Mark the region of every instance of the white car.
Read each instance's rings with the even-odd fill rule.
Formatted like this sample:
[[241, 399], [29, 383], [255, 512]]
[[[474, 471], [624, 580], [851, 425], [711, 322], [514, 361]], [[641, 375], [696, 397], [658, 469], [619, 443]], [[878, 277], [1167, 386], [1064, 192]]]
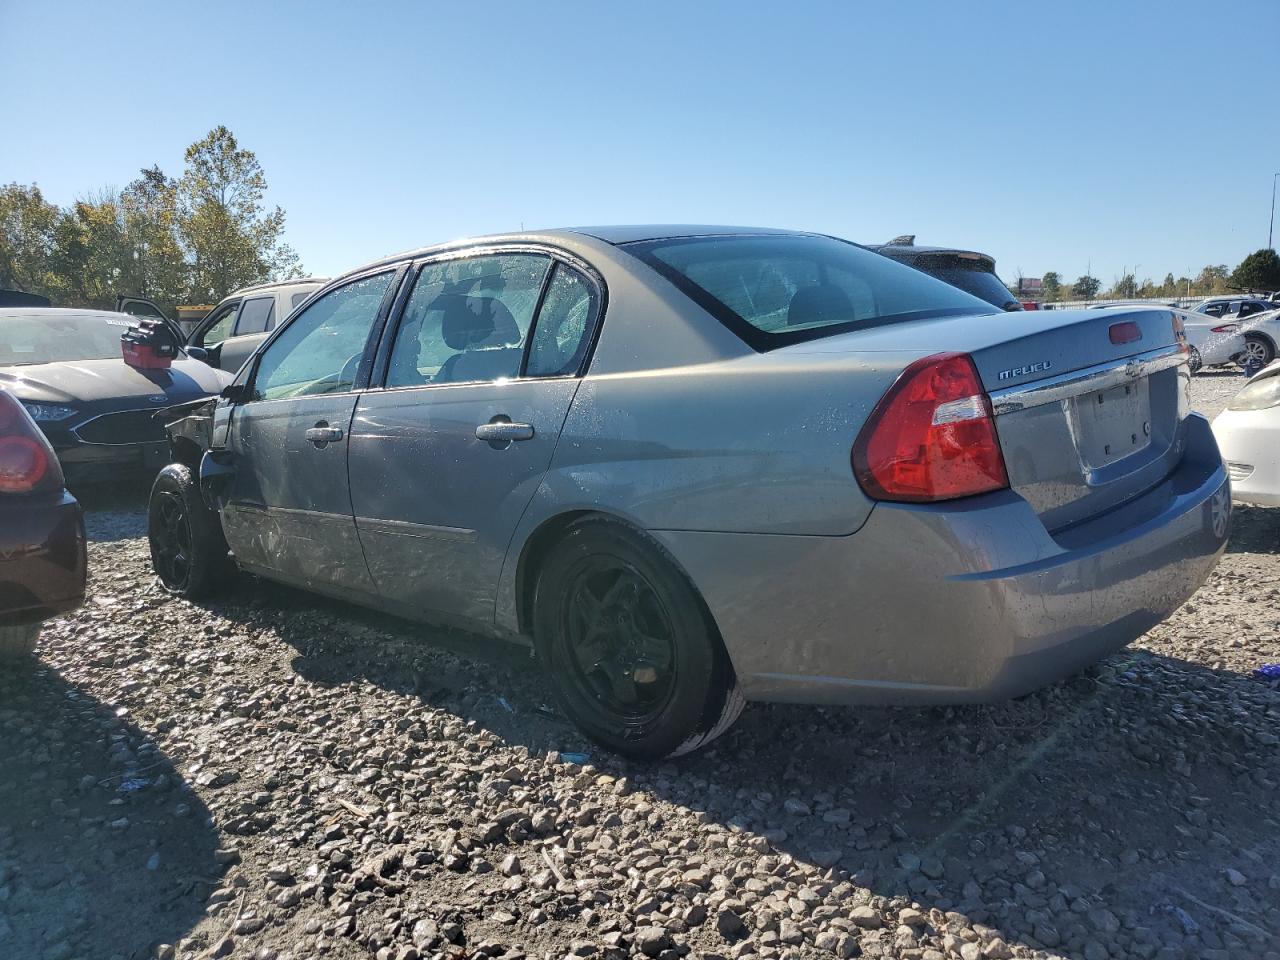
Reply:
[[1269, 506], [1280, 506], [1280, 363], [1274, 363], [1252, 378], [1213, 422], [1212, 427], [1231, 480], [1232, 499], [1238, 502]]
[[1136, 308], [1168, 309], [1183, 322], [1190, 351], [1190, 370], [1194, 373], [1204, 367], [1222, 366], [1231, 363], [1244, 354], [1247, 348], [1246, 339], [1242, 332], [1243, 323], [1237, 322], [1228, 322], [1206, 314], [1144, 301], [1131, 301], [1097, 305], [1089, 309], [1119, 309], [1132, 310]]
[[1237, 322], [1246, 341], [1246, 357], [1251, 357], [1262, 367], [1268, 366], [1278, 355], [1277, 346], [1280, 342], [1280, 308], [1248, 316]]

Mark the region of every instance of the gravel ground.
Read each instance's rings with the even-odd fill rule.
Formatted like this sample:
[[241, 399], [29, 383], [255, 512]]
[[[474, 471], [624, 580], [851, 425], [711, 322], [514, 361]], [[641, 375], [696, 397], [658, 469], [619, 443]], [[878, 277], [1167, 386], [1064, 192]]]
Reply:
[[[437, 958], [818, 957], [1280, 958], [1280, 692], [1250, 672], [1280, 658], [1280, 510], [1238, 509], [1230, 552], [1193, 601], [1134, 645], [1084, 674], [1010, 704], [956, 709], [827, 709], [753, 704], [716, 748], [671, 765], [631, 765], [591, 748], [551, 706], [526, 652], [459, 633], [421, 628], [247, 578], [208, 607], [171, 600], [151, 583], [144, 539], [143, 491], [90, 496], [92, 599], [74, 616], [49, 624], [35, 660], [0, 681], [0, 958]], [[1192, 386], [1197, 407], [1214, 414], [1242, 381], [1210, 373]]]

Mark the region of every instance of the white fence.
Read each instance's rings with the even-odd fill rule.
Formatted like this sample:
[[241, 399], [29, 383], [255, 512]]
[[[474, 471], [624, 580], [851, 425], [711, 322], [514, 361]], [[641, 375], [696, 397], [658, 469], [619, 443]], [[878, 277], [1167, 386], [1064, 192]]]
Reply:
[[1205, 299], [1202, 295], [1197, 297], [1165, 298], [1152, 298], [1106, 299], [1061, 301], [1041, 305], [1041, 309], [1078, 309], [1112, 303], [1127, 304], [1150, 304], [1154, 306], [1168, 306], [1189, 307]]

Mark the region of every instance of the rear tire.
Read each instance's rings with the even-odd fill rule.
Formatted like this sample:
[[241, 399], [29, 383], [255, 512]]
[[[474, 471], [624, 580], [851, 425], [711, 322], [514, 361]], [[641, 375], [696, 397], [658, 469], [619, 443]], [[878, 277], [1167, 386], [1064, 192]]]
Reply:
[[1241, 367], [1250, 359], [1256, 360], [1263, 369], [1275, 359], [1275, 349], [1270, 340], [1259, 334], [1246, 334], [1244, 352], [1240, 359]]
[[151, 558], [160, 584], [168, 592], [190, 599], [197, 599], [211, 595], [233, 575], [234, 569], [218, 515], [204, 504], [193, 471], [185, 464], [170, 464], [159, 472], [151, 492], [148, 521]]
[[41, 632], [41, 625], [37, 623], [17, 625], [0, 626], [0, 664], [10, 664], [25, 658], [33, 653], [36, 640]]
[[729, 729], [745, 706], [731, 664], [709, 614], [693, 586], [660, 546], [620, 521], [593, 518], [575, 524], [549, 552], [539, 571], [534, 601], [533, 622], [536, 652], [551, 676], [554, 693], [564, 713], [591, 739], [612, 751], [641, 761], [683, 755], [701, 748]]

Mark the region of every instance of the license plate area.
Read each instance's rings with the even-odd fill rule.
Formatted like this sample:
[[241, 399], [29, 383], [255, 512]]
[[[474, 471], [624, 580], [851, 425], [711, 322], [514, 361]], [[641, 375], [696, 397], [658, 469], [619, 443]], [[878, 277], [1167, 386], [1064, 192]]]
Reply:
[[1069, 401], [1077, 448], [1083, 466], [1091, 470], [1101, 469], [1146, 449], [1151, 443], [1150, 381], [1144, 377], [1115, 387], [1078, 396]]

